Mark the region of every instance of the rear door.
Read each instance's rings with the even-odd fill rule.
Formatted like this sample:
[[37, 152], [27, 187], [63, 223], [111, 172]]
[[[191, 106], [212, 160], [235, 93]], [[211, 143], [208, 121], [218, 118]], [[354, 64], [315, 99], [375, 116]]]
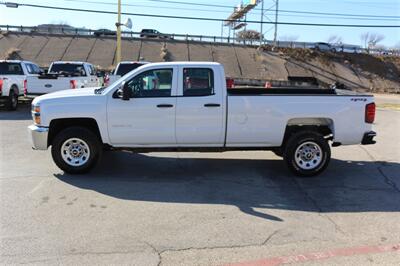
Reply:
[[224, 119], [224, 101], [221, 83], [218, 78], [220, 74], [217, 68], [211, 67], [191, 67], [179, 67], [179, 93], [177, 99], [176, 124], [176, 136], [178, 146], [207, 146], [212, 147], [223, 146], [225, 130]]

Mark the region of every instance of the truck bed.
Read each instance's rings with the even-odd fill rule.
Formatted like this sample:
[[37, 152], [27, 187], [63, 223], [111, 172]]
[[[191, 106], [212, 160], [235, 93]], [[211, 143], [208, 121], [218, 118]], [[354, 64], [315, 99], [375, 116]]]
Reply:
[[291, 95], [337, 95], [337, 92], [333, 89], [325, 89], [310, 87], [286, 87], [266, 88], [249, 87], [245, 88], [233, 88], [227, 90], [229, 96], [234, 96], [238, 95], [242, 96], [267, 95], [280, 95], [284, 94]]
[[316, 87], [297, 87], [294, 86], [290, 87], [280, 87], [266, 88], [254, 87], [236, 88], [232, 88], [227, 90], [229, 96], [251, 96], [274, 95], [281, 95], [302, 96], [300, 95], [307, 96], [321, 96], [326, 95], [349, 96], [361, 96], [366, 97], [373, 96], [363, 93], [349, 90], [333, 89], [324, 89]]

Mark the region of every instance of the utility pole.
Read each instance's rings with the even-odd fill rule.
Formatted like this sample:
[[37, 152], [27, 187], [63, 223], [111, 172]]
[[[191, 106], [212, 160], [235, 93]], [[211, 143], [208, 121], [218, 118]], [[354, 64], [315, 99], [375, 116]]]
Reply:
[[275, 0], [276, 3], [275, 8], [276, 6], [275, 15], [275, 24], [274, 39], [274, 46], [276, 46], [277, 42], [276, 44], [277, 38], [278, 22], [278, 18], [279, 4], [279, 0]]
[[261, 20], [260, 27], [260, 46], [263, 45], [263, 28], [264, 12], [264, 0], [261, 0], [262, 3], [261, 8], [261, 17], [260, 22]]
[[117, 28], [117, 40], [116, 57], [116, 64], [120, 63], [121, 59], [121, 23], [121, 0], [118, 0], [118, 20], [116, 24]]

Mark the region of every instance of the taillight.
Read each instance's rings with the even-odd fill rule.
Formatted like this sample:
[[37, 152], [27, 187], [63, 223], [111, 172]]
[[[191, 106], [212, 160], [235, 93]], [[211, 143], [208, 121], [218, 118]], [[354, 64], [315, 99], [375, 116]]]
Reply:
[[0, 93], [2, 93], [3, 81], [4, 80], [0, 79]]
[[226, 81], [226, 85], [227, 89], [234, 88], [234, 79], [230, 78], [227, 78]]
[[365, 110], [365, 122], [370, 124], [374, 122], [375, 119], [376, 107], [375, 103], [370, 103], [366, 105]]
[[28, 93], [27, 88], [27, 80], [25, 79], [23, 84], [24, 94], [25, 98], [27, 95], [27, 91]]
[[76, 89], [77, 87], [77, 81], [75, 80], [70, 80], [70, 88], [72, 89]]

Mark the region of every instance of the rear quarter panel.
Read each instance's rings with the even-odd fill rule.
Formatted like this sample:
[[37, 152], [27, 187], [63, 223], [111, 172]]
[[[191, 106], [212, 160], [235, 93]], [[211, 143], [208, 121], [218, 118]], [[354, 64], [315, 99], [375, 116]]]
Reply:
[[235, 147], [261, 146], [270, 147], [281, 146], [288, 121], [292, 119], [301, 118], [323, 118], [333, 120], [332, 128], [334, 136], [334, 141], [340, 142], [344, 145], [360, 143], [365, 132], [371, 130], [371, 124], [365, 123], [365, 105], [373, 101], [373, 97], [367, 96], [356, 96], [332, 95], [316, 96], [304, 95], [298, 96], [276, 95], [270, 95], [266, 96], [228, 96], [228, 121], [226, 146]]

